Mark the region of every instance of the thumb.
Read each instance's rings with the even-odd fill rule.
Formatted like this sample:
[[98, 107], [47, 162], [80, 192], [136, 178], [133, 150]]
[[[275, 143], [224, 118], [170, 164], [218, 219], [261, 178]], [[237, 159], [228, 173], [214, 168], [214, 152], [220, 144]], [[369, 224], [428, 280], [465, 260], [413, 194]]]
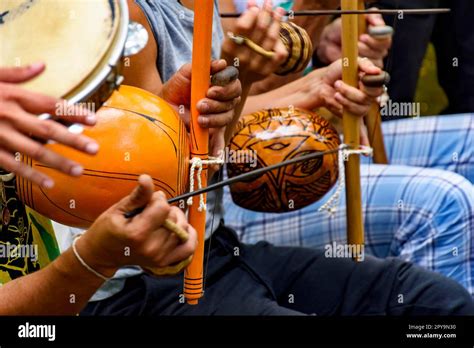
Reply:
[[189, 106], [191, 101], [191, 82], [192, 64], [185, 64], [163, 85], [162, 92], [163, 99], [172, 104], [179, 105]]
[[13, 83], [20, 83], [25, 82], [32, 79], [42, 73], [45, 69], [45, 65], [42, 63], [35, 63], [28, 66], [22, 67], [18, 67], [0, 68], [0, 82]]
[[116, 205], [116, 209], [123, 213], [132, 211], [132, 210], [143, 207], [147, 205], [151, 199], [154, 191], [154, 185], [151, 177], [147, 175], [141, 175], [138, 180], [138, 184], [133, 191], [129, 195], [125, 197]]
[[222, 59], [218, 59], [220, 60], [213, 60], [211, 63], [211, 75], [218, 73], [223, 70], [227, 67], [227, 63], [226, 60]]
[[366, 58], [360, 58], [359, 56], [358, 60], [359, 70], [371, 75], [375, 75], [380, 74], [382, 73], [382, 69], [381, 69], [374, 64], [370, 59]]

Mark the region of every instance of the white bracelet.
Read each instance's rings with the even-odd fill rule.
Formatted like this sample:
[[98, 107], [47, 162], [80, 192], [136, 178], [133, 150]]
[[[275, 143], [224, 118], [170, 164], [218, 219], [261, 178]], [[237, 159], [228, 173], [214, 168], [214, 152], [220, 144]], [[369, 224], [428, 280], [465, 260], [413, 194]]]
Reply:
[[89, 271], [98, 277], [105, 281], [107, 281], [111, 279], [103, 275], [95, 270], [86, 263], [79, 254], [76, 247], [76, 243], [78, 240], [82, 235], [79, 235], [75, 237], [73, 242], [72, 245], [73, 252], [76, 257], [81, 264]]

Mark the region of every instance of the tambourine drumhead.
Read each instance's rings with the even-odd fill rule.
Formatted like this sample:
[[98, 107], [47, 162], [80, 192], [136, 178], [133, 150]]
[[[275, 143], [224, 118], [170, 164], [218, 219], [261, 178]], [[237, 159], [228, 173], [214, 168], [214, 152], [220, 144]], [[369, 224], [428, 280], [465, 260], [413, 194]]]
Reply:
[[1, 0], [0, 5], [0, 12], [2, 16], [0, 23], [0, 66], [13, 66], [26, 65], [36, 62], [44, 62], [47, 66], [46, 72], [33, 81], [24, 84], [25, 88], [57, 97], [66, 97], [76, 90], [92, 75], [97, 73], [97, 69], [106, 58], [118, 31], [117, 0]]

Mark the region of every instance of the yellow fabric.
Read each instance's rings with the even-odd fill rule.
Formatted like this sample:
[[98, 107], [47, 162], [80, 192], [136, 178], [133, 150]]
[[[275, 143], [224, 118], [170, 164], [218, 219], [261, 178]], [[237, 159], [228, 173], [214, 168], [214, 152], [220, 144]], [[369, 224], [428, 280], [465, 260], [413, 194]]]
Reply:
[[9, 281], [28, 274], [43, 268], [58, 256], [60, 252], [51, 221], [23, 204], [16, 195], [14, 179], [12, 182], [0, 183], [0, 189], [2, 196], [0, 202], [0, 217], [1, 221], [0, 236], [0, 285]]

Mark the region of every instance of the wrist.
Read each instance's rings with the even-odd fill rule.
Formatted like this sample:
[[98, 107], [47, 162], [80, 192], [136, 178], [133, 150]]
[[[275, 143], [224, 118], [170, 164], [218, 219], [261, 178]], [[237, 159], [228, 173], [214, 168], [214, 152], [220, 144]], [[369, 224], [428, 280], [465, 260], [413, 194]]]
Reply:
[[295, 100], [299, 100], [299, 105], [294, 105], [306, 109], [311, 110], [316, 108], [322, 106], [323, 102], [322, 91], [325, 84], [322, 78], [315, 74], [311, 75], [312, 74], [305, 76], [305, 81], [304, 88], [301, 89], [294, 98]]
[[112, 278], [119, 268], [113, 261], [108, 261], [108, 256], [104, 252], [104, 248], [96, 245], [96, 243], [90, 238], [90, 234], [86, 233], [76, 241], [75, 247], [78, 254], [81, 259], [91, 268], [103, 276], [107, 278]]

